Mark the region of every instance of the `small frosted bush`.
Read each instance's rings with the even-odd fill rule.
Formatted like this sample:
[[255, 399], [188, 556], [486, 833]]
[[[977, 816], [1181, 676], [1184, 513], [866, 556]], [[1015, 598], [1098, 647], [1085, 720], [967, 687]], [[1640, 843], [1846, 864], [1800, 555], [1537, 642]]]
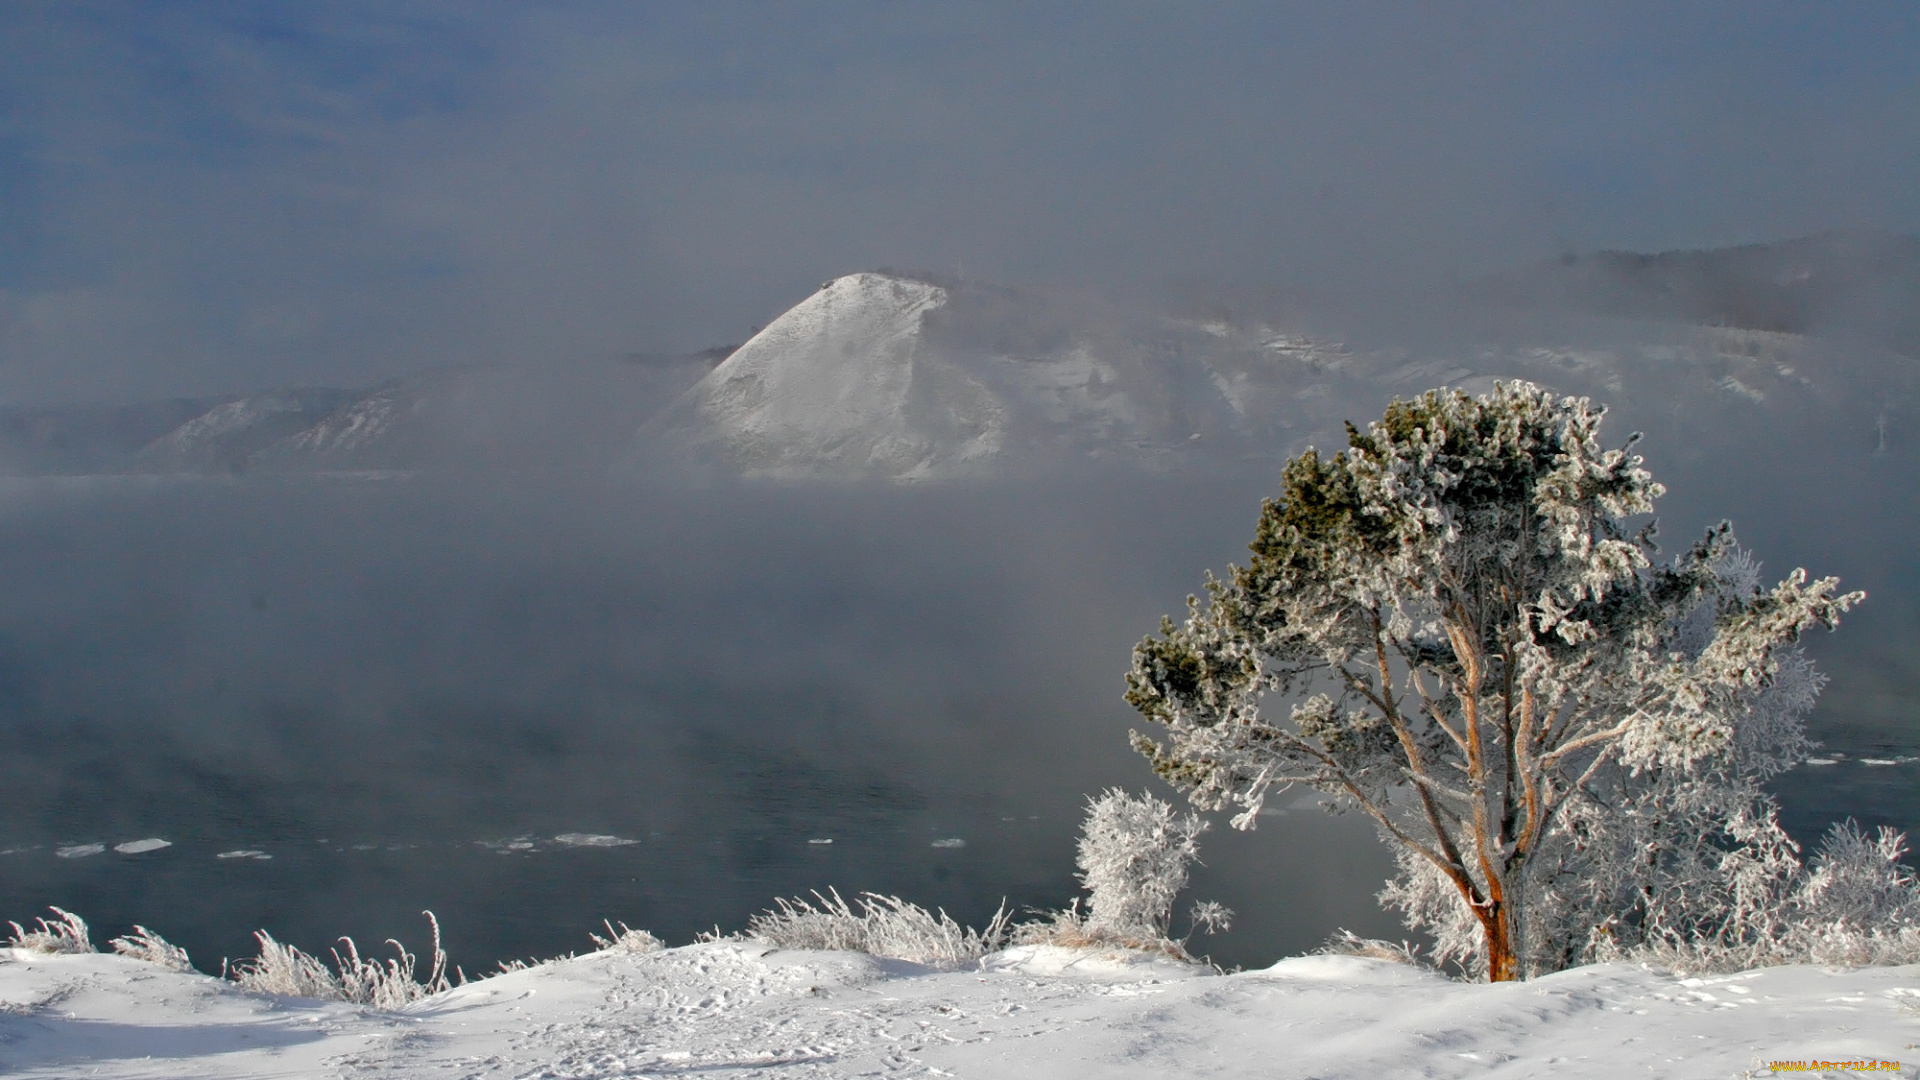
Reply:
[[1900, 860], [1907, 850], [1905, 834], [1883, 827], [1870, 838], [1851, 820], [1832, 826], [1791, 901], [1798, 917], [1786, 936], [1789, 951], [1815, 963], [1848, 966], [1920, 963], [1920, 877]]
[[1852, 820], [1833, 825], [1809, 864], [1803, 867], [1789, 850], [1749, 889], [1739, 920], [1727, 920], [1733, 929], [1715, 936], [1663, 934], [1629, 949], [1596, 948], [1596, 959], [1630, 961], [1684, 973], [1725, 972], [1772, 965], [1803, 963], [1844, 966], [1920, 963], [1920, 875], [1900, 861], [1906, 850], [1906, 836], [1886, 827], [1869, 837]]
[[961, 926], [942, 910], [934, 913], [894, 896], [863, 893], [850, 904], [831, 888], [826, 896], [777, 900], [775, 908], [751, 918], [745, 935], [748, 939], [779, 948], [853, 951], [949, 969], [965, 966], [1002, 946], [1007, 938], [1009, 917], [1003, 905], [983, 931]]
[[1880, 926], [1912, 926], [1920, 921], [1920, 877], [1900, 860], [1908, 847], [1905, 835], [1884, 826], [1870, 838], [1851, 820], [1833, 825], [1813, 860], [1809, 872], [1793, 899], [1813, 921], [1851, 925], [1864, 929]]
[[[1016, 929], [1014, 937], [1020, 943], [1079, 947], [1109, 945], [1160, 951], [1186, 959], [1186, 940], [1169, 937], [1174, 902], [1188, 881], [1190, 865], [1198, 860], [1198, 836], [1207, 830], [1207, 822], [1192, 813], [1176, 815], [1169, 803], [1147, 795], [1135, 796], [1119, 789], [1111, 789], [1090, 800], [1078, 848], [1079, 878], [1090, 894], [1085, 912], [1077, 898], [1070, 907]], [[1233, 912], [1215, 901], [1195, 903], [1189, 913], [1190, 931], [1213, 933], [1229, 929]]]
[[93, 953], [97, 951], [91, 942], [87, 925], [80, 916], [57, 907], [50, 907], [59, 918], [51, 922], [44, 918], [37, 919], [38, 929], [26, 930], [18, 922], [10, 922], [15, 934], [7, 944], [11, 947], [48, 955]]
[[1147, 795], [1135, 796], [1116, 788], [1090, 800], [1078, 849], [1079, 876], [1090, 894], [1086, 924], [1094, 931], [1146, 939], [1166, 939], [1175, 901], [1188, 882], [1189, 867], [1198, 858], [1198, 838], [1208, 827], [1206, 822], [1192, 813], [1176, 815], [1169, 803]]

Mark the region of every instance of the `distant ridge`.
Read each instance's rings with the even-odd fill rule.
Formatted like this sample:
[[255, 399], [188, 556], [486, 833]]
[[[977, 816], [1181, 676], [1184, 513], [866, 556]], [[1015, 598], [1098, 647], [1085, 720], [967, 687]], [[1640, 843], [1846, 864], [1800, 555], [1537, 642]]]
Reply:
[[0, 409], [0, 474], [21, 476], [156, 473], [229, 475], [253, 472], [602, 470], [631, 446], [633, 428], [710, 370], [730, 349], [677, 356], [650, 356], [588, 366], [448, 368], [361, 388], [314, 388], [113, 406], [82, 405]]
[[356, 389], [311, 388], [122, 405], [0, 409], [0, 474], [13, 475], [316, 473], [618, 474], [671, 480], [872, 481], [899, 483], [1044, 475], [1088, 467], [1170, 473], [1270, 467], [1305, 448], [1342, 446], [1345, 419], [1377, 415], [1386, 399], [1444, 385], [1480, 393], [1500, 379], [1521, 378], [1610, 403], [1630, 425], [1679, 435], [1676, 446], [1795, 425], [1847, 453], [1906, 453], [1920, 408], [1920, 363], [1871, 342], [1912, 323], [1920, 238], [1832, 236], [1706, 252], [1603, 253], [1485, 279], [1472, 292], [1507, 308], [1478, 339], [1441, 332], [1427, 343], [1357, 345], [1306, 327], [1226, 314], [1186, 317], [947, 275], [864, 271], [829, 279], [745, 343], [678, 355], [635, 355], [587, 364], [451, 367]]
[[1614, 250], [1567, 257], [1483, 279], [1470, 289], [1475, 296], [1521, 307], [1578, 311], [1598, 315], [1670, 320], [1798, 334], [1847, 333], [1920, 358], [1920, 236], [1891, 233], [1832, 233], [1783, 241], [1707, 250], [1677, 250], [1648, 255]]

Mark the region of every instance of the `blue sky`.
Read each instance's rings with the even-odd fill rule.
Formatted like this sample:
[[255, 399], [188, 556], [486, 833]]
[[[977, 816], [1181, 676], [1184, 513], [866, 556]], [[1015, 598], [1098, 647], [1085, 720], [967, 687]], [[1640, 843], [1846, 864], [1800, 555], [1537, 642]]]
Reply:
[[0, 5], [0, 402], [119, 399], [259, 386], [359, 383], [449, 362], [560, 362], [736, 341], [831, 275], [878, 266], [923, 267], [1021, 283], [1154, 294], [1178, 285], [1330, 296], [1457, 279], [1570, 250], [1724, 245], [1844, 228], [1920, 230], [1920, 9], [1909, 3], [993, 4], [710, 2], [682, 4], [54, 3]]

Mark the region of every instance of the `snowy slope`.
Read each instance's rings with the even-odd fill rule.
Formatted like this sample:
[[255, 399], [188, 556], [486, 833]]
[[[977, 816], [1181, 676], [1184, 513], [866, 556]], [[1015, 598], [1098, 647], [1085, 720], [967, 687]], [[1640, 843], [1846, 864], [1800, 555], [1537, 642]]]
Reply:
[[254, 460], [260, 467], [286, 471], [384, 469], [503, 472], [557, 469], [602, 470], [623, 451], [635, 425], [671, 401], [713, 366], [707, 356], [694, 355], [633, 361], [452, 368], [389, 382], [366, 392], [260, 451]]
[[397, 1013], [242, 993], [216, 980], [108, 955], [46, 956], [17, 952], [0, 965], [0, 1065], [9, 1075], [132, 1077], [748, 1077], [958, 1076], [986, 1078], [1177, 1077], [1731, 1077], [1764, 1075], [1771, 1060], [1894, 1060], [1911, 1077], [1920, 1035], [1920, 969], [1909, 967], [1836, 972], [1800, 967], [1685, 980], [1618, 965], [1578, 969], [1524, 984], [1464, 985], [1389, 962], [1348, 957], [1304, 957], [1232, 976], [1196, 975], [1171, 964], [1086, 960], [1066, 974], [1051, 949], [990, 956], [981, 970], [944, 973], [856, 954], [787, 952], [722, 942], [646, 954], [605, 951], [468, 984]]
[[294, 434], [356, 396], [354, 392], [328, 389], [304, 389], [241, 398], [218, 404], [151, 442], [136, 457], [142, 468], [165, 471], [226, 471], [246, 468], [263, 449]]

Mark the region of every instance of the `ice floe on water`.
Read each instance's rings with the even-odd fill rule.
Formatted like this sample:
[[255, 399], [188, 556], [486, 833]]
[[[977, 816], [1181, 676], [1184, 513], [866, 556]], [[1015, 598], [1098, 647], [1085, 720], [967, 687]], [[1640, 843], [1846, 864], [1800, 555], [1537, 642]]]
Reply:
[[619, 847], [637, 845], [639, 841], [611, 835], [570, 832], [557, 835], [553, 838], [555, 843], [570, 847]]
[[811, 838], [806, 842], [810, 845], [830, 845], [834, 843], [833, 838]]
[[579, 832], [567, 832], [545, 839], [528, 834], [502, 839], [474, 841], [475, 845], [500, 854], [514, 854], [538, 852], [554, 846], [565, 848], [615, 848], [639, 845], [640, 841], [615, 835]]
[[56, 856], [65, 859], [72, 859], [83, 858], [99, 854], [106, 850], [106, 845], [98, 843], [83, 844], [59, 847], [55, 851]]
[[934, 848], [964, 848], [966, 845], [966, 840], [959, 838], [947, 838], [933, 841], [930, 846]]
[[122, 854], [138, 854], [155, 851], [173, 846], [171, 841], [159, 838], [146, 838], [121, 843], [114, 846], [115, 851]]
[[1847, 753], [1831, 752], [1826, 754], [1807, 758], [1803, 763], [1808, 766], [1831, 766], [1843, 764], [1857, 764], [1864, 767], [1879, 768], [1909, 765], [1920, 763], [1920, 756], [1912, 755], [1901, 755], [1881, 757], [1850, 757]]
[[239, 849], [217, 853], [215, 857], [221, 860], [247, 859], [252, 860], [270, 860], [272, 855], [258, 849]]

